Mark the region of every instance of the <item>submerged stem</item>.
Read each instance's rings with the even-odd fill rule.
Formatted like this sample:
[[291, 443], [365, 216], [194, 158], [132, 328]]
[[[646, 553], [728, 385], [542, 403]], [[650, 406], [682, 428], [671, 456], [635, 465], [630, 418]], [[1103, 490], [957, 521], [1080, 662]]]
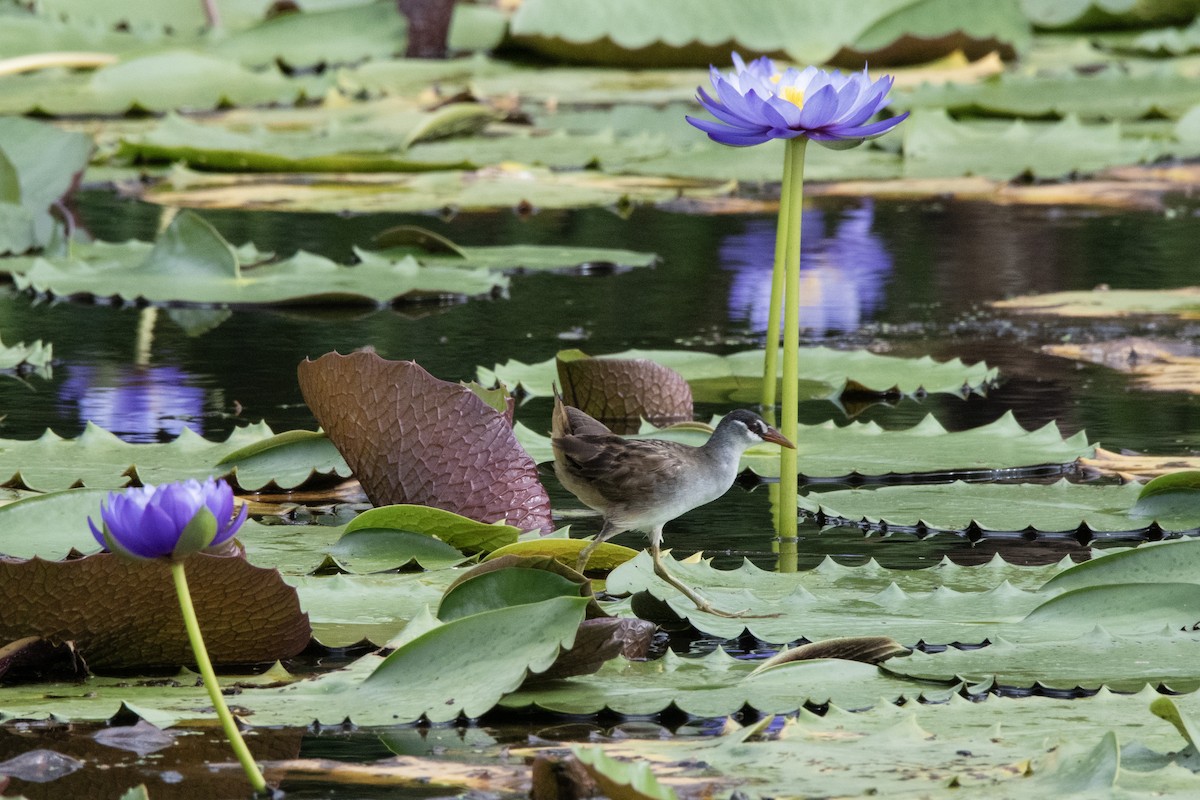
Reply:
[[[798, 389], [801, 227], [806, 137], [801, 136], [787, 141], [785, 188], [788, 198], [781, 203], [781, 214], [785, 202], [788, 214], [783, 301], [783, 346], [780, 430], [793, 444], [797, 442], [798, 420]], [[779, 512], [779, 537], [781, 541], [780, 571], [795, 571], [795, 564], [785, 564], [782, 556], [785, 548], [793, 552], [798, 529], [797, 495], [798, 491], [797, 449], [781, 448]]]
[[246, 744], [229, 709], [225, 703], [203, 640], [195, 610], [191, 598], [182, 561], [171, 561], [171, 569], [187, 634], [202, 678], [225, 733], [254, 790], [259, 793], [266, 793], [268, 789], [266, 782]]

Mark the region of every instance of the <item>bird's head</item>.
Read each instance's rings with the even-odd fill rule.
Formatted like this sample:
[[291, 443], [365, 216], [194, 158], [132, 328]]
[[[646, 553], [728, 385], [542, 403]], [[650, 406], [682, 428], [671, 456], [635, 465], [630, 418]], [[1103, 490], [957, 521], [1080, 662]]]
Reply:
[[718, 427], [718, 431], [724, 428], [728, 430], [729, 434], [745, 442], [745, 446], [749, 447], [762, 442], [771, 442], [790, 449], [794, 449], [795, 445], [772, 426], [768, 425], [759, 415], [747, 410], [740, 409], [732, 412], [724, 417]]

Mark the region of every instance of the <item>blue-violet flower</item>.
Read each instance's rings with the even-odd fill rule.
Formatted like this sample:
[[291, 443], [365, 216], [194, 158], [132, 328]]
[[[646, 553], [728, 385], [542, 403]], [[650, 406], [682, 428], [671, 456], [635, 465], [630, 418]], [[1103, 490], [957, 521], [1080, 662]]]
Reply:
[[229, 541], [245, 521], [248, 509], [244, 504], [238, 516], [233, 515], [234, 502], [232, 489], [224, 480], [216, 481], [210, 477], [203, 483], [192, 480], [153, 487], [149, 485], [111, 493], [101, 505], [102, 529], [98, 529], [89, 516], [88, 523], [94, 537], [111, 552], [129, 557], [146, 559], [159, 558], [181, 559], [194, 552]]
[[718, 143], [735, 146], [751, 146], [772, 140], [805, 137], [833, 149], [846, 149], [886, 133], [908, 116], [908, 112], [868, 124], [869, 119], [890, 102], [887, 96], [894, 81], [889, 75], [872, 81], [867, 72], [844, 74], [836, 70], [831, 73], [810, 66], [802, 70], [791, 68], [780, 71], [771, 59], [763, 57], [746, 64], [738, 54], [733, 53], [735, 70], [726, 74], [710, 67], [714, 96], [698, 88], [697, 100], [718, 120], [714, 121], [687, 116], [686, 120]]

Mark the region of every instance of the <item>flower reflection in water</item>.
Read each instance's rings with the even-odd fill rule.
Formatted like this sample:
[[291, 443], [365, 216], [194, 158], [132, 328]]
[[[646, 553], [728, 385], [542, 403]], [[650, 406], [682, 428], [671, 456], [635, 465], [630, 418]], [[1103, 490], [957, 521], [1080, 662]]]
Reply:
[[95, 366], [69, 365], [65, 370], [67, 377], [58, 390], [59, 402], [63, 412], [84, 422], [90, 421], [129, 441], [153, 442], [174, 439], [185, 427], [202, 434], [207, 391], [196, 385], [195, 377], [174, 366], [109, 365]]
[[[881, 305], [892, 268], [892, 259], [877, 236], [872, 233], [874, 210], [872, 201], [868, 200], [860, 207], [848, 209], [836, 217], [822, 210], [805, 210], [803, 217], [804, 233], [801, 258], [801, 326], [816, 335], [857, 329]], [[728, 302], [731, 319], [744, 322], [752, 332], [766, 332], [768, 319], [775, 238], [775, 220], [758, 219], [747, 222], [744, 232], [726, 238], [719, 249], [723, 268], [734, 272]]]

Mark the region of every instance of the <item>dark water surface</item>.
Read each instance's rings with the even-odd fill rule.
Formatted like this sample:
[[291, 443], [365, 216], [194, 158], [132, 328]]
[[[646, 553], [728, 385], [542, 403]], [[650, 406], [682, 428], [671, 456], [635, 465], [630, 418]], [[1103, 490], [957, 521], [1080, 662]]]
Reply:
[[[415, 215], [340, 216], [227, 211], [203, 214], [229, 239], [285, 256], [301, 248], [346, 261], [377, 232], [398, 224], [422, 224], [464, 245], [526, 243], [616, 247], [657, 252], [662, 261], [655, 269], [514, 275], [506, 297], [385, 309], [260, 309], [236, 311], [204, 333], [185, 332], [214, 314], [37, 301], [8, 292], [0, 296], [0, 338], [7, 344], [41, 338], [53, 343], [56, 362], [52, 380], [0, 381], [0, 436], [32, 439], [48, 427], [63, 436], [77, 436], [88, 418], [132, 441], [167, 441], [186, 425], [209, 437], [224, 438], [234, 425], [264, 419], [276, 430], [315, 427], [297, 386], [294, 368], [303, 358], [370, 345], [388, 359], [414, 359], [443, 380], [470, 379], [479, 365], [546, 359], [565, 346], [600, 354], [632, 348], [696, 348], [727, 353], [762, 344], [775, 227], [772, 216], [701, 216], [638, 208], [627, 218], [605, 210], [538, 213], [524, 220], [509, 212], [442, 219]], [[1102, 367], [1081, 366], [1038, 353], [1041, 343], [1138, 335], [1176, 335], [1194, 341], [1197, 327], [1149, 321], [1092, 323], [1041, 321], [995, 314], [984, 304], [1013, 294], [1096, 287], [1172, 287], [1196, 283], [1200, 218], [1188, 207], [1170, 213], [1002, 207], [970, 203], [862, 201], [816, 201], [804, 214], [805, 342], [899, 354], [985, 360], [1001, 369], [1003, 382], [987, 396], [965, 400], [944, 395], [871, 407], [859, 415], [887, 427], [908, 427], [930, 413], [954, 431], [986, 423], [1011, 410], [1027, 429], [1056, 419], [1065, 436], [1081, 430], [1108, 447], [1178, 454], [1200, 450], [1200, 406], [1192, 395], [1135, 392], [1125, 377]], [[743, 553], [770, 564], [771, 538], [766, 492], [735, 489], [727, 497], [668, 526], [666, 541], [681, 555], [701, 548], [725, 554], [719, 562], [736, 563]], [[801, 545], [801, 562], [811, 564], [828, 552], [851, 560], [874, 554], [890, 565], [919, 566], [952, 551], [960, 561], [986, 558], [993, 550], [942, 536], [918, 543], [907, 537], [865, 539], [856, 530], [823, 534], [809, 528]], [[74, 205], [82, 227], [100, 239], [154, 238], [162, 210], [94, 190], [80, 195]], [[848, 421], [842, 409], [824, 401], [804, 405], [801, 422]], [[535, 429], [548, 429], [550, 404], [540, 399], [521, 406], [517, 417]], [[599, 520], [572, 518], [573, 530], [591, 533]], [[556, 508], [578, 505], [552, 485]], [[638, 533], [618, 540], [640, 548]], [[698, 415], [729, 410], [705, 405]]]

